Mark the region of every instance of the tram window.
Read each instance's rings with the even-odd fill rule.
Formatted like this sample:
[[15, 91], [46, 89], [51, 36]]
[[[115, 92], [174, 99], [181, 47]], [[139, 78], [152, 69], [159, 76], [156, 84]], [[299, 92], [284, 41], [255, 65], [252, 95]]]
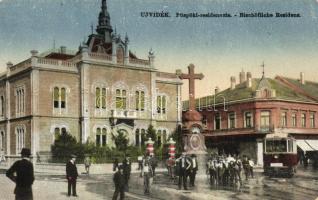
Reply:
[[267, 140], [266, 143], [266, 152], [287, 152], [287, 144], [286, 140]]

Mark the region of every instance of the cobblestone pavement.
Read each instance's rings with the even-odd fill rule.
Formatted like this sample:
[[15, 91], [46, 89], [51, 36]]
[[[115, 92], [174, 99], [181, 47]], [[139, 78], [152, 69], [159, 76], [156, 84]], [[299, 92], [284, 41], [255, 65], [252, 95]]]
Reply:
[[[129, 192], [126, 193], [126, 200], [163, 199], [172, 199], [188, 200], [192, 199], [199, 200], [211, 199], [222, 200], [228, 199], [241, 200], [252, 200], [256, 199], [263, 200], [269, 199], [274, 200], [315, 200], [318, 196], [318, 172], [311, 169], [306, 169], [300, 168], [296, 176], [290, 179], [278, 178], [272, 178], [264, 177], [261, 172], [256, 172], [254, 178], [247, 181], [243, 181], [243, 185], [235, 187], [213, 187], [209, 186], [206, 176], [199, 176], [196, 182], [196, 187], [186, 190], [178, 190], [176, 183], [165, 175], [165, 172], [157, 174], [151, 187], [151, 195], [147, 196], [143, 195], [143, 179], [136, 173], [133, 174], [129, 183], [130, 187]], [[88, 200], [111, 199], [114, 191], [111, 173], [99, 175], [89, 175], [82, 174], [78, 180], [77, 189], [79, 197], [67, 197], [67, 183], [64, 175], [57, 175], [45, 173], [36, 173], [36, 179], [33, 186], [34, 200], [46, 200], [83, 199]], [[6, 178], [3, 169], [0, 173], [0, 200], [9, 200], [14, 199], [13, 189], [15, 184]]]

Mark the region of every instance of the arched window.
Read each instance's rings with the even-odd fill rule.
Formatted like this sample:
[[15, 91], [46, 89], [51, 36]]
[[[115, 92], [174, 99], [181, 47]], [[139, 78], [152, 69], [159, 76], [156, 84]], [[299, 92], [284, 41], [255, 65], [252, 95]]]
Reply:
[[60, 108], [65, 109], [66, 107], [66, 88], [62, 87], [63, 88], [55, 87], [54, 86], [53, 95], [53, 104], [54, 108]]
[[59, 89], [60, 88], [56, 87], [54, 89], [53, 100], [54, 98], [54, 108], [59, 108]]
[[95, 103], [96, 101], [95, 105], [96, 103], [95, 107], [98, 109], [103, 108], [101, 109], [106, 109], [106, 88], [101, 88], [97, 87], [96, 89], [95, 96]]
[[65, 88], [61, 88], [61, 108], [65, 108], [66, 106], [66, 89]]
[[24, 113], [25, 109], [25, 104], [24, 106], [25, 102], [24, 92], [24, 88], [23, 86], [21, 87], [16, 88], [16, 114], [18, 115], [22, 115]]
[[136, 106], [136, 110], [139, 111], [144, 111], [145, 107], [145, 92], [143, 91], [136, 91], [135, 95], [136, 99], [135, 98]]
[[102, 129], [98, 128], [96, 130], [96, 146], [100, 146], [101, 142], [100, 143], [101, 137], [101, 130]]
[[0, 99], [0, 116], [4, 116], [4, 111], [5, 113], [4, 107], [5, 103], [4, 100], [4, 96], [1, 96]]
[[16, 128], [16, 154], [20, 153], [23, 147], [24, 148], [25, 146], [25, 131], [23, 126], [19, 126], [17, 127]]
[[141, 129], [141, 145], [144, 145], [145, 143], [146, 137], [146, 133], [145, 129]]
[[164, 95], [160, 95], [158, 96], [157, 97], [157, 113], [164, 114], [166, 114], [166, 109], [167, 105], [166, 96]]
[[127, 97], [126, 90], [117, 89], [116, 92], [116, 109], [126, 109], [127, 103]]
[[5, 149], [5, 133], [2, 131], [1, 130], [0, 137], [0, 151]]
[[107, 140], [107, 130], [108, 129], [104, 128], [102, 130], [102, 141], [101, 142], [102, 146], [106, 146]]
[[56, 127], [54, 130], [54, 138], [56, 141], [59, 137], [61, 133], [60, 130], [60, 128]]
[[96, 146], [106, 146], [107, 142], [107, 129], [105, 128], [97, 128], [96, 131], [96, 143], [95, 141]]
[[96, 89], [95, 97], [96, 101], [95, 99], [96, 103], [96, 108], [100, 108], [101, 107], [100, 103], [101, 105], [100, 93], [101, 95], [100, 89], [98, 86]]

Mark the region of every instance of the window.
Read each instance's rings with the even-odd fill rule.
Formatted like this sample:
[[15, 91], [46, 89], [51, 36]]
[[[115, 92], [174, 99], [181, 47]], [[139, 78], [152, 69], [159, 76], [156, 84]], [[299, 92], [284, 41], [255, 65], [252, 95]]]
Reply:
[[207, 123], [207, 116], [206, 115], [202, 115], [202, 121], [203, 125], [205, 125], [206, 127]]
[[54, 108], [60, 108], [65, 109], [66, 107], [66, 89], [64, 87], [60, 88], [59, 87], [55, 87], [53, 93], [53, 104]]
[[95, 93], [95, 105], [96, 103], [95, 107], [98, 109], [106, 109], [106, 88], [101, 88], [97, 87]]
[[126, 109], [127, 105], [127, 97], [126, 90], [122, 90], [118, 89], [116, 91], [116, 109]]
[[22, 87], [20, 87], [16, 89], [16, 114], [19, 115], [20, 115], [24, 113], [25, 105], [25, 98], [24, 94], [25, 96], [24, 88]]
[[281, 139], [283, 140], [267, 140], [266, 143], [266, 152], [287, 152], [287, 143], [285, 139]]
[[146, 134], [145, 129], [138, 129], [140, 128], [136, 129], [135, 136], [135, 145], [138, 146], [143, 146], [145, 143], [146, 138]]
[[167, 104], [166, 100], [166, 96], [164, 95], [160, 95], [162, 96], [157, 96], [157, 113], [164, 114], [166, 114], [166, 102]]
[[136, 110], [139, 111], [144, 111], [145, 107], [145, 92], [143, 91], [136, 91], [135, 95], [136, 99], [135, 101], [136, 103]]
[[281, 115], [281, 127], [286, 127], [287, 125], [287, 112], [282, 112]]
[[231, 129], [235, 128], [235, 114], [236, 113], [232, 112], [228, 114], [228, 128]]
[[138, 146], [140, 145], [140, 130], [138, 129], [136, 129], [135, 136], [135, 145]]
[[1, 131], [0, 136], [0, 151], [5, 149], [5, 135], [4, 131]]
[[250, 112], [245, 112], [244, 115], [244, 127], [247, 128], [251, 128], [252, 126], [252, 113]]
[[260, 130], [263, 131], [269, 131], [270, 127], [270, 112], [268, 111], [261, 111], [260, 126]]
[[95, 141], [96, 146], [102, 146], [100, 147], [106, 146], [107, 140], [107, 129], [105, 128], [97, 128], [96, 131], [96, 143]]
[[25, 146], [25, 131], [23, 126], [19, 126], [17, 127], [16, 128], [16, 154], [20, 153], [23, 147], [24, 148]]
[[292, 127], [296, 127], [297, 125], [297, 117], [296, 113], [292, 113], [292, 117], [291, 115], [292, 121]]
[[220, 130], [221, 128], [221, 118], [220, 113], [216, 113], [215, 116], [215, 130]]
[[301, 125], [302, 127], [306, 127], [306, 115], [307, 114], [303, 113], [301, 115]]
[[313, 113], [310, 113], [310, 127], [313, 128], [315, 127], [315, 113], [311, 112]]
[[0, 116], [4, 116], [5, 109], [4, 108], [5, 103], [4, 98], [4, 96], [1, 96], [0, 99]]
[[141, 145], [144, 145], [145, 143], [146, 137], [146, 133], [145, 129], [141, 129]]

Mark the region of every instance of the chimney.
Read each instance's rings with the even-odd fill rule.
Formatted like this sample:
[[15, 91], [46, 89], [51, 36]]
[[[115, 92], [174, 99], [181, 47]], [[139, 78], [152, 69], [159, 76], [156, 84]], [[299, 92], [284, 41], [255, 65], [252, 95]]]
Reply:
[[305, 83], [305, 77], [303, 76], [305, 76], [304, 72], [301, 72], [300, 75], [300, 83], [304, 85]]
[[244, 82], [245, 82], [245, 77], [246, 79], [245, 74], [245, 73], [243, 69], [242, 70], [239, 74], [239, 82], [240, 84]]
[[252, 76], [251, 72], [247, 72], [246, 78], [247, 77], [246, 83], [246, 87], [249, 88], [253, 87], [252, 86]]
[[235, 89], [236, 81], [235, 77], [233, 76], [232, 75], [230, 79], [231, 83], [231, 89]]
[[220, 89], [219, 88], [217, 85], [215, 88], [215, 94], [218, 94]]
[[60, 53], [62, 54], [66, 54], [66, 46], [61, 46], [60, 49]]

